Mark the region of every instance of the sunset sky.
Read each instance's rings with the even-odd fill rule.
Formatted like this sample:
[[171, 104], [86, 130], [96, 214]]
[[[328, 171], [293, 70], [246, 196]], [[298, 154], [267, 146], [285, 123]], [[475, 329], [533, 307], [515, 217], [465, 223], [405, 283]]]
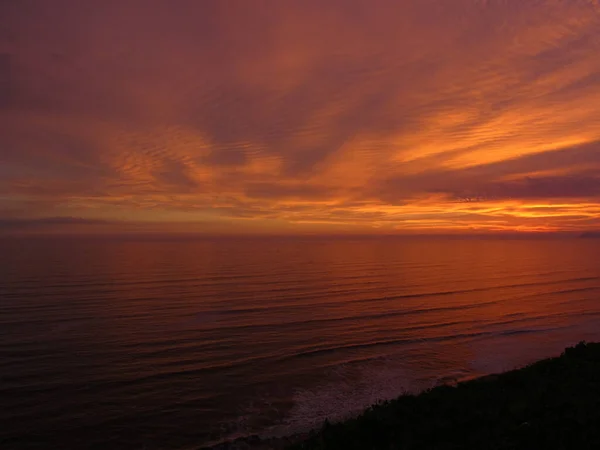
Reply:
[[0, 232], [49, 232], [168, 231], [210, 233], [378, 233], [524, 231], [579, 231], [600, 229], [600, 0], [205, 0], [0, 0]]

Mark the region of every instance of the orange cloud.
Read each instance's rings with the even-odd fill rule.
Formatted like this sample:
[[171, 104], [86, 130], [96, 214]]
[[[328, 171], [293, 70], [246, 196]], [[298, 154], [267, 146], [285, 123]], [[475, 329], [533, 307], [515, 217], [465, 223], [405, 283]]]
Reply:
[[72, 0], [58, 0], [51, 5], [41, 1], [30, 9], [17, 2], [0, 3], [0, 213], [11, 229], [29, 223], [56, 228], [97, 227], [186, 231], [248, 233], [326, 232], [343, 233], [497, 231], [581, 231], [600, 227], [600, 31], [600, 15], [596, 1], [520, 2], [417, 0], [371, 2], [359, 0], [262, 4], [182, 1], [175, 6], [163, 0], [99, 1], [85, 4]]

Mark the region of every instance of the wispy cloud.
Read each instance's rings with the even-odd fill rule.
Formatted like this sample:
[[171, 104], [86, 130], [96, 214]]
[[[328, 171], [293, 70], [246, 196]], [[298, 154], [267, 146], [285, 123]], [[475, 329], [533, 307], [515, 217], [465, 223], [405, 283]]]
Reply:
[[581, 230], [600, 227], [600, 10], [596, 2], [437, 0], [383, 1], [351, 0], [253, 3], [245, 2], [136, 0], [116, 1], [0, 2], [0, 214], [11, 220], [33, 220], [45, 217], [80, 217], [90, 220], [157, 222], [166, 230], [182, 223], [203, 230], [218, 224], [231, 231], [332, 230], [336, 231], [459, 230]]

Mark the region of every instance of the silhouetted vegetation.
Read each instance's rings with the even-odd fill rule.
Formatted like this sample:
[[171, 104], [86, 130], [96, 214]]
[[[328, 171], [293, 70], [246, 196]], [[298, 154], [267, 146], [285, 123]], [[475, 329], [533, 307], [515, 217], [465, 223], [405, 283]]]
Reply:
[[290, 446], [292, 450], [321, 449], [335, 450], [413, 449], [600, 449], [600, 343], [588, 344], [581, 342], [575, 347], [567, 348], [560, 357], [543, 360], [521, 369], [469, 381], [453, 386], [440, 386], [417, 395], [408, 395], [371, 407], [358, 418], [335, 424], [326, 423], [321, 430], [311, 433], [308, 439]]

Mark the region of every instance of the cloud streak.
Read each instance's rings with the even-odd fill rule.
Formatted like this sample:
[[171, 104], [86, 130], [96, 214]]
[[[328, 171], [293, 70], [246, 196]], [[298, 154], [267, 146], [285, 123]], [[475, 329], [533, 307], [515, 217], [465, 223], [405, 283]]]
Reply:
[[600, 29], [600, 10], [596, 2], [436, 0], [367, 2], [363, 0], [249, 3], [142, 0], [84, 2], [31, 0], [0, 3], [0, 217], [10, 220], [39, 220], [45, 217], [80, 217], [84, 219], [155, 224], [163, 229], [215, 230], [215, 223], [232, 232], [294, 232], [511, 231], [578, 231], [600, 227]]

